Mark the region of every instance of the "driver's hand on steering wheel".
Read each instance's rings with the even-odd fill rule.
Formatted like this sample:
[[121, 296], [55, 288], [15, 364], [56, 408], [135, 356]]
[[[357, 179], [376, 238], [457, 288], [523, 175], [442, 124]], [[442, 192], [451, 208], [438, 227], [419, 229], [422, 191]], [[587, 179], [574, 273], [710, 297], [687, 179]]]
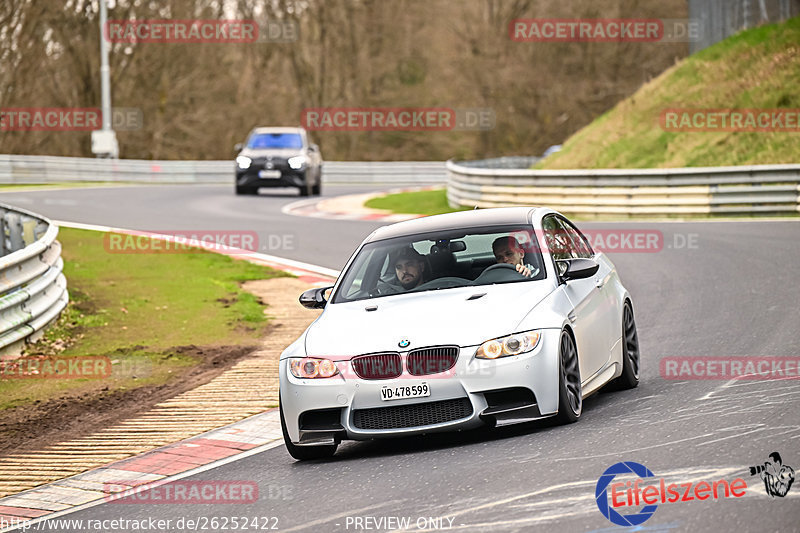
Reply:
[[516, 264], [515, 267], [517, 272], [526, 277], [532, 277], [534, 274], [531, 269], [527, 266], [522, 264]]

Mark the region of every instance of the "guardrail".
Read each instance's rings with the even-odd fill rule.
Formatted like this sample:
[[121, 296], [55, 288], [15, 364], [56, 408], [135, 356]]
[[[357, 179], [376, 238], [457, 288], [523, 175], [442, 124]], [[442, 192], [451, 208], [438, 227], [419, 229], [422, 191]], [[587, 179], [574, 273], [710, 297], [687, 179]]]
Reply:
[[[234, 184], [234, 158], [229, 161], [159, 161], [79, 158], [73, 157], [11, 155], [0, 155], [0, 183], [23, 184], [72, 182], [110, 182]], [[444, 162], [350, 162], [328, 161], [323, 164], [323, 183], [402, 183], [443, 184], [446, 180], [446, 171]]]
[[0, 354], [18, 354], [25, 342], [38, 338], [45, 327], [57, 318], [68, 302], [67, 283], [62, 271], [61, 245], [56, 239], [58, 228], [47, 219], [27, 211], [0, 204], [0, 304]]
[[450, 207], [497, 207], [523, 205], [541, 205], [551, 207], [567, 214], [594, 216], [602, 215], [657, 216], [726, 214], [731, 215], [774, 214], [797, 214], [800, 210], [800, 165], [770, 165], [660, 169], [541, 170], [488, 168], [492, 164], [447, 161], [447, 196]]

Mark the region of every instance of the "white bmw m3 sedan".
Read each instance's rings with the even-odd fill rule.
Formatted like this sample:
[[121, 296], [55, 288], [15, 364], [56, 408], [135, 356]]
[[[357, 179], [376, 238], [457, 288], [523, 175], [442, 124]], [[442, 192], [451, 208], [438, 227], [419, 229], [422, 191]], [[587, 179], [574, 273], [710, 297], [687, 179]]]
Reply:
[[587, 238], [565, 216], [546, 208], [518, 207], [469, 211], [420, 218], [379, 228], [366, 238], [351, 257], [334, 286], [308, 290], [299, 299], [308, 308], [323, 308], [322, 314], [280, 356], [280, 410], [284, 440], [290, 455], [299, 460], [333, 456], [340, 441], [393, 437], [515, 423], [550, 417], [566, 424], [580, 419], [583, 399], [606, 385], [621, 389], [638, 385], [640, 354], [632, 301], [609, 258], [593, 250]]

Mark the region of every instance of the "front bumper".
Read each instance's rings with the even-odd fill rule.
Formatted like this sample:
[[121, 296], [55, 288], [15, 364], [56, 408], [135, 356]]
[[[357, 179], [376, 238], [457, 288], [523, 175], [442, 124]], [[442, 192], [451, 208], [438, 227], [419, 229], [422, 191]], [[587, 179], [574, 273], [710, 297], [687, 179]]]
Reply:
[[[367, 380], [357, 377], [349, 360], [337, 362], [341, 374], [327, 379], [299, 379], [289, 375], [286, 358], [280, 361], [280, 398], [289, 437], [293, 443], [301, 445], [330, 444], [344, 439], [359, 440], [468, 429], [486, 425], [499, 425], [527, 421], [554, 415], [558, 410], [558, 351], [560, 330], [545, 329], [535, 350], [529, 353], [495, 360], [474, 359], [475, 347], [461, 347], [456, 365], [448, 372], [423, 376], [411, 376], [405, 371], [397, 379]], [[381, 400], [381, 389], [385, 386], [393, 387], [418, 385], [425, 381], [431, 390], [428, 397], [387, 401]]]
[[[306, 185], [307, 167], [298, 170], [292, 169], [287, 166], [275, 166], [278, 168], [266, 169], [264, 165], [260, 165], [254, 163], [247, 170], [236, 169], [236, 185], [242, 187], [303, 187]], [[280, 176], [276, 177], [262, 178], [259, 174], [261, 170], [273, 172], [280, 172]]]

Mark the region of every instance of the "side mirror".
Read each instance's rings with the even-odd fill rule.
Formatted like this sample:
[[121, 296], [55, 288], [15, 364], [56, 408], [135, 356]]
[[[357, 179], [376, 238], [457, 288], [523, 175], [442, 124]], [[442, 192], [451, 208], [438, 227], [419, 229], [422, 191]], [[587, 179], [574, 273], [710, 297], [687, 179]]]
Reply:
[[329, 291], [333, 286], [310, 289], [302, 293], [299, 298], [300, 304], [309, 309], [321, 309], [325, 307], [327, 303], [325, 296], [325, 292]]
[[309, 145], [309, 151], [316, 152], [320, 151], [319, 150], [319, 146], [316, 144], [313, 143]]
[[556, 260], [557, 269], [560, 273], [562, 280], [565, 281], [588, 278], [594, 275], [599, 270], [599, 265], [595, 260], [584, 258], [576, 258], [578, 259]]
[[243, 149], [244, 145], [241, 143], [237, 143], [234, 147], [234, 151], [239, 152]]

